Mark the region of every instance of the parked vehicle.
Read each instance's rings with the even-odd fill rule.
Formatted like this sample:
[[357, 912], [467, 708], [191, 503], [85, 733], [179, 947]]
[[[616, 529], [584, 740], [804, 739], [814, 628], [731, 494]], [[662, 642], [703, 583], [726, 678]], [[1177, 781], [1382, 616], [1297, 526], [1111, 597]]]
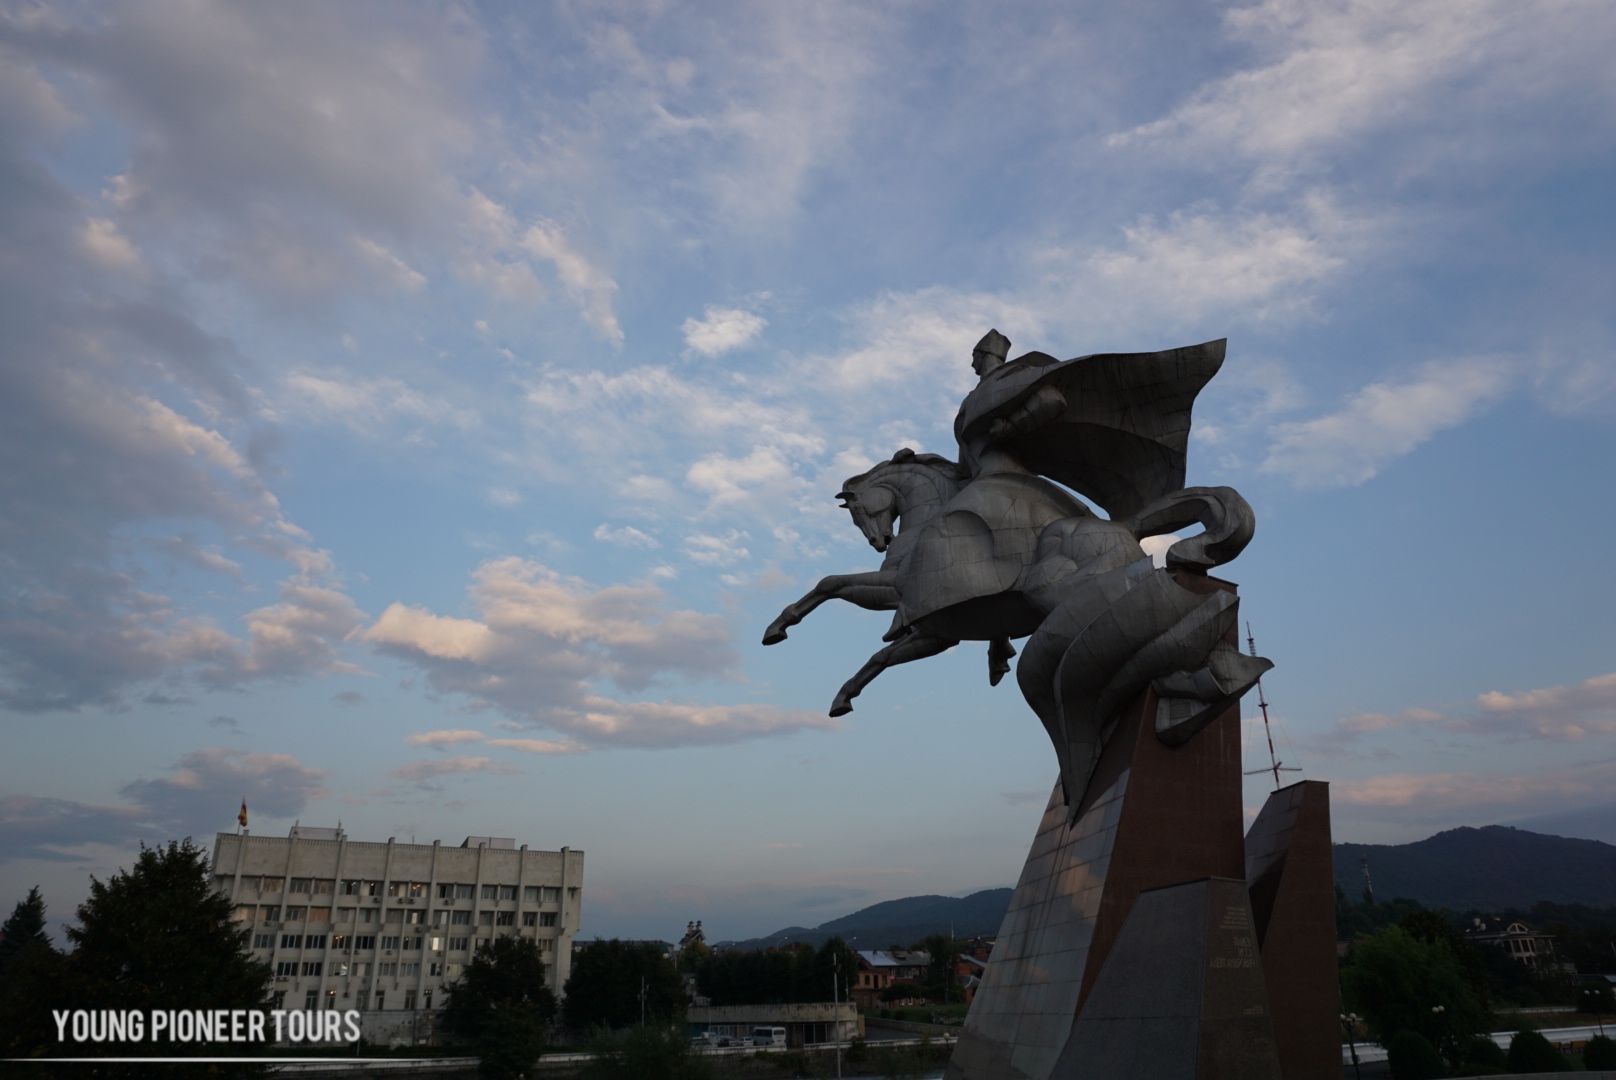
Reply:
[[784, 1027], [775, 1026], [771, 1027], [754, 1027], [751, 1032], [750, 1041], [753, 1046], [779, 1046], [783, 1047], [787, 1045], [787, 1033]]

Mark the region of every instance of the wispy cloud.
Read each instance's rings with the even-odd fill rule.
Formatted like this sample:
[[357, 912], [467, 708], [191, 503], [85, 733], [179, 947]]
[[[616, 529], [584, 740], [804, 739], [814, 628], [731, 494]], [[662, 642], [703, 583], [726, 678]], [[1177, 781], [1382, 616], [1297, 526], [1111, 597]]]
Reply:
[[411, 746], [443, 746], [484, 741], [484, 735], [479, 731], [463, 729], [452, 729], [410, 734], [404, 740], [405, 744]]
[[1502, 392], [1509, 379], [1508, 369], [1494, 358], [1480, 358], [1427, 365], [1417, 377], [1409, 381], [1372, 383], [1351, 396], [1339, 411], [1311, 420], [1279, 425], [1261, 470], [1287, 477], [1300, 487], [1320, 488], [1359, 485], [1369, 480], [1397, 458], [1408, 453], [1440, 431], [1457, 426]]
[[486, 757], [455, 756], [447, 758], [416, 762], [391, 770], [389, 775], [413, 784], [428, 786], [433, 781], [451, 776], [475, 773], [495, 775], [518, 775], [522, 770]]
[[688, 317], [680, 328], [689, 351], [708, 357], [715, 357], [748, 345], [757, 339], [768, 323], [763, 317], [745, 310], [708, 306], [700, 319]]

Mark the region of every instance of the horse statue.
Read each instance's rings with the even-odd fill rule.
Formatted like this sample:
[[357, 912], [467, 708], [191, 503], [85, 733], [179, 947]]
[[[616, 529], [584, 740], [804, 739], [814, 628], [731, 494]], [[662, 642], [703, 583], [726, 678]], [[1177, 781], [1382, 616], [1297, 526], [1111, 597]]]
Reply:
[[[1007, 404], [999, 408], [993, 445], [979, 441], [969, 449], [975, 471], [947, 458], [908, 449], [845, 482], [837, 496], [873, 548], [886, 556], [878, 571], [824, 577], [769, 625], [762, 643], [773, 646], [825, 600], [840, 599], [870, 610], [895, 611], [886, 642], [836, 694], [829, 715], [848, 714], [854, 698], [887, 667], [937, 655], [964, 640], [989, 641], [989, 679], [995, 686], [1009, 670], [1013, 639], [1026, 638], [1016, 681], [1055, 745], [1069, 813], [1075, 819], [1109, 731], [1124, 708], [1148, 686], [1159, 696], [1155, 732], [1168, 743], [1183, 743], [1239, 698], [1272, 664], [1240, 653], [1231, 640], [1239, 602], [1229, 590], [1190, 587], [1211, 568], [1235, 558], [1251, 539], [1256, 524], [1250, 506], [1232, 487], [1182, 487], [1162, 479], [1130, 484], [1108, 476], [1108, 500], [1130, 512], [1103, 519], [1065, 488], [1026, 466], [1042, 450], [1037, 443], [1005, 446]], [[1095, 357], [1060, 363], [1040, 353], [1002, 366], [1025, 384], [1009, 404], [1031, 398], [1051, 423], [1054, 408], [1070, 410], [1059, 387], [1076, 385], [1072, 370]], [[1204, 530], [1171, 546], [1161, 569], [1144, 553], [1140, 540], [1197, 524]], [[1159, 450], [1149, 447], [1149, 464], [1160, 473]]]

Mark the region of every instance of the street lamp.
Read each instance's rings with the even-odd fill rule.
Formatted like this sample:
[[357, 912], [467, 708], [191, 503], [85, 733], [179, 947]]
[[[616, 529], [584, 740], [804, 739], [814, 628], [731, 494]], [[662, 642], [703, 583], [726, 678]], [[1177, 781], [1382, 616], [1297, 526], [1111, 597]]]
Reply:
[[1341, 1014], [1341, 1020], [1346, 1030], [1348, 1037], [1352, 1064], [1354, 1068], [1355, 1080], [1361, 1080], [1361, 1070], [1355, 1042], [1355, 1026], [1360, 1018], [1355, 1014]]

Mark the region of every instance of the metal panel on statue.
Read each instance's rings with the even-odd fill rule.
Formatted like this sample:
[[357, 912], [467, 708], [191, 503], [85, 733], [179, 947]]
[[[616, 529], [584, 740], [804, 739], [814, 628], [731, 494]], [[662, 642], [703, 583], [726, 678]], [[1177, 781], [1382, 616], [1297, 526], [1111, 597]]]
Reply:
[[1271, 794], [1246, 837], [1246, 874], [1270, 1002], [1272, 1006], [1280, 1064], [1285, 1080], [1339, 1080], [1341, 1070], [1334, 889], [1328, 783], [1303, 780]]
[[1279, 1080], [1280, 1072], [1247, 890], [1242, 880], [1213, 878], [1142, 892], [1134, 903], [1053, 1070], [1052, 1080]]

